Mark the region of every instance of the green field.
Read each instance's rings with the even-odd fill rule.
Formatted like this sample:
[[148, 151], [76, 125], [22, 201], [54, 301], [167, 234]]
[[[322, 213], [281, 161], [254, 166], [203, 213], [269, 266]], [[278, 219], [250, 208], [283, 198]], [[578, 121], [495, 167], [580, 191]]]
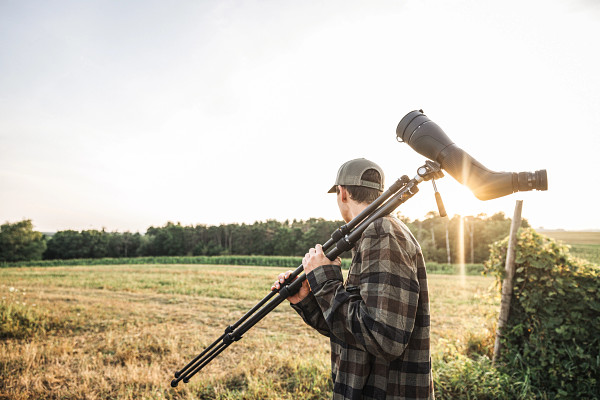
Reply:
[[[0, 262], [0, 268], [9, 267], [52, 267], [85, 266], [132, 265], [165, 264], [200, 265], [253, 266], [269, 266], [281, 268], [296, 269], [302, 262], [302, 257], [292, 256], [253, 256], [232, 255], [228, 256], [171, 256], [149, 257], [111, 258], [99, 258], [56, 260], [42, 260], [7, 262]], [[481, 275], [484, 269], [484, 264], [442, 264], [434, 262], [427, 262], [427, 269], [429, 274], [459, 274], [463, 272], [467, 275]], [[346, 269], [350, 267], [351, 258], [342, 258], [342, 268]]]
[[540, 230], [539, 233], [557, 240], [559, 240], [567, 244], [581, 244], [600, 245], [600, 231], [596, 232], [594, 231], [575, 231], [553, 230]]
[[590, 231], [583, 231], [543, 230], [538, 233], [540, 233], [570, 246], [571, 248], [570, 252], [575, 256], [585, 259], [595, 264], [600, 264], [600, 232]]
[[[287, 304], [281, 305], [188, 383], [174, 389], [169, 386], [173, 372], [184, 365], [221, 334], [226, 326], [234, 322], [268, 293], [278, 269], [261, 267], [180, 265], [113, 265], [107, 266], [0, 268], [0, 335], [0, 399], [77, 399], [81, 398], [100, 399], [330, 399], [328, 340], [306, 326]], [[479, 276], [430, 275], [430, 287], [434, 365], [438, 365], [446, 355], [489, 340], [500, 299], [491, 288], [492, 278]]]

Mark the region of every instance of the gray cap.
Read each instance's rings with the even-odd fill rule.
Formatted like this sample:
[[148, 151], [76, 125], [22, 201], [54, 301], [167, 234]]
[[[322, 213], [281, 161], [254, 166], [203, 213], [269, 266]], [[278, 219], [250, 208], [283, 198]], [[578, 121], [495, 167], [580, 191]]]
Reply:
[[[335, 193], [338, 185], [346, 186], [351, 185], [372, 188], [383, 191], [384, 185], [384, 174], [382, 169], [375, 163], [364, 158], [359, 158], [345, 162], [339, 169], [335, 183], [328, 193]], [[381, 176], [381, 184], [369, 181], [361, 180], [362, 175], [369, 169], [373, 169], [379, 172]]]

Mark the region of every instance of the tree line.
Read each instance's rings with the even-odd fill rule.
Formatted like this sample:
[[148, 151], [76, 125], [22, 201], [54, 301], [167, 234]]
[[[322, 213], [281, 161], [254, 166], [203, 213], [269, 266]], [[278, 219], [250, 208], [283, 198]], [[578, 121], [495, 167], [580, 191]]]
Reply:
[[[274, 220], [258, 221], [251, 224], [223, 224], [216, 226], [201, 225], [187, 226], [170, 222], [161, 227], [149, 227], [145, 234], [126, 232], [108, 232], [104, 230], [65, 230], [47, 236], [34, 230], [31, 220], [25, 220], [14, 223], [6, 223], [0, 227], [0, 261], [24, 261], [46, 259], [61, 259], [157, 256], [273, 255], [282, 256], [301, 256], [316, 243], [325, 243], [333, 232], [345, 222], [312, 218], [307, 220], [278, 221]], [[434, 212], [429, 212], [423, 220], [412, 220], [398, 215], [409, 227], [420, 243], [426, 260], [442, 263], [456, 263], [462, 261], [469, 263], [481, 263], [489, 257], [489, 245], [507, 235], [510, 227], [510, 220], [500, 213], [489, 216], [483, 214], [465, 217], [441, 218]], [[524, 226], [528, 226], [527, 221], [523, 221]]]

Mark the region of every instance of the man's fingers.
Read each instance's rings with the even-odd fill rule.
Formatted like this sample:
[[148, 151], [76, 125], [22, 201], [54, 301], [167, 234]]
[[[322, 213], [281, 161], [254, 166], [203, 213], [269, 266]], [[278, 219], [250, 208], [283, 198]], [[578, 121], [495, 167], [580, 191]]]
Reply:
[[279, 282], [283, 283], [286, 280], [289, 275], [289, 273], [286, 277], [286, 273], [283, 273], [279, 274], [278, 278]]
[[292, 272], [290, 269], [289, 271], [288, 271], [284, 273], [280, 273], [278, 276], [278, 281], [276, 282], [277, 284], [282, 283], [284, 283], [290, 276]]

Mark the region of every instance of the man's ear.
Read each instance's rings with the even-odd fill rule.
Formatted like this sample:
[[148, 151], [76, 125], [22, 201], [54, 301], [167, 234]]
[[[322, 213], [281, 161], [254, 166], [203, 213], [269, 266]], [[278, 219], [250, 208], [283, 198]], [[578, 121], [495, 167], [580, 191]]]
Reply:
[[348, 201], [349, 194], [346, 188], [340, 185], [339, 184], [339, 189], [341, 197], [341, 201], [345, 203]]

